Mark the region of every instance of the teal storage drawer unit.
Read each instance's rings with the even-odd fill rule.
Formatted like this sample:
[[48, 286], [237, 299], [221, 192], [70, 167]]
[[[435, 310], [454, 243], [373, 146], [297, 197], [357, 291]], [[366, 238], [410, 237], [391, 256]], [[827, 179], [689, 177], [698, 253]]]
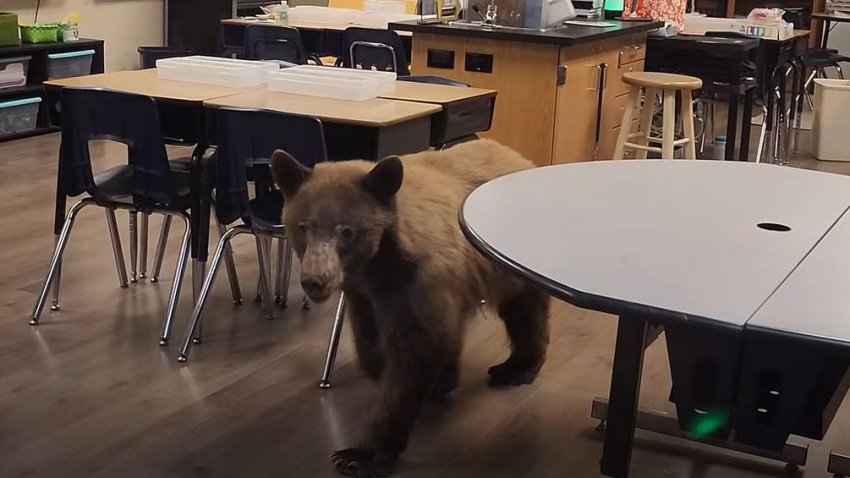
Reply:
[[40, 104], [42, 100], [40, 97], [32, 97], [9, 101], [0, 102], [0, 136], [26, 132], [36, 129], [37, 124], [38, 112]]
[[95, 50], [89, 49], [85, 50], [48, 54], [48, 79], [57, 79], [82, 76], [91, 75], [92, 61], [95, 54]]

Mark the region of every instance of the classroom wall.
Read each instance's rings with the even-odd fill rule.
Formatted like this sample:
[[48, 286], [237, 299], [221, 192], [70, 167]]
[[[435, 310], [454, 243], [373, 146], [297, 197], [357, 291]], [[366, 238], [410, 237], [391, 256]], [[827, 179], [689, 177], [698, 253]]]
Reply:
[[[80, 32], [82, 37], [101, 39], [105, 40], [105, 69], [111, 71], [138, 68], [139, 58], [136, 48], [144, 45], [157, 46], [163, 44], [163, 0], [42, 0], [39, 12], [39, 21], [57, 21], [70, 12], [76, 12], [81, 15]], [[1, 0], [0, 10], [19, 14], [19, 22], [33, 22], [37, 0]]]

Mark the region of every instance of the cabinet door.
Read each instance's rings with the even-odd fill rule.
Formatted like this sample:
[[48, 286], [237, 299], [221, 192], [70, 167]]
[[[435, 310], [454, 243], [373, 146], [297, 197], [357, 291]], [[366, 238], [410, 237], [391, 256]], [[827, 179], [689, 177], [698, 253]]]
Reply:
[[552, 164], [593, 160], [597, 137], [601, 119], [599, 108], [602, 102], [605, 69], [604, 64], [604, 55], [599, 50], [599, 45], [589, 45], [585, 47], [562, 48], [560, 66], [562, 73], [562, 81], [557, 90], [555, 128]]

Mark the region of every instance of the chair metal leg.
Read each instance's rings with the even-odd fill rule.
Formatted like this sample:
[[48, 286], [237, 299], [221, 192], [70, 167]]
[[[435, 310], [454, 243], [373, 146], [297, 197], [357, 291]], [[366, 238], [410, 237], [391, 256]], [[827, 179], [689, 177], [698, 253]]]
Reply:
[[335, 362], [344, 319], [346, 305], [344, 293], [341, 292], [334, 320], [330, 338], [323, 372], [319, 387], [323, 389], [327, 389], [331, 386], [330, 382]]
[[153, 268], [153, 272], [151, 278], [151, 282], [158, 282], [169, 234], [172, 220], [172, 216], [166, 215], [163, 222], [154, 259]]
[[138, 214], [137, 211], [130, 211], [129, 217], [130, 217], [129, 223], [130, 237], [130, 265], [131, 269], [130, 274], [130, 282], [134, 283], [137, 282], [137, 263], [138, 241], [137, 218]]
[[204, 309], [210, 292], [212, 288], [223, 256], [226, 259], [227, 250], [231, 239], [237, 235], [242, 234], [250, 233], [249, 229], [242, 227], [235, 227], [224, 232], [221, 237], [217, 248], [213, 256], [209, 272], [206, 276], [193, 310], [186, 333], [183, 340], [178, 358], [178, 362], [186, 362], [193, 343], [199, 343], [195, 341], [198, 334], [198, 328], [201, 326]]
[[[52, 289], [53, 294], [51, 306], [51, 311], [56, 311], [60, 310], [59, 299], [60, 294], [61, 272], [61, 259], [57, 267], [57, 271], [56, 275]], [[58, 244], [59, 236], [56, 236], [55, 241], [55, 245]]]
[[768, 121], [768, 110], [765, 104], [762, 107], [763, 115], [763, 119], [761, 127], [760, 132], [756, 154], [755, 162], [760, 163], [763, 155], [764, 149], [766, 142], [766, 137]]
[[[202, 287], [203, 282], [206, 276], [206, 262], [194, 260], [192, 266], [193, 301], [193, 304], [197, 303]], [[202, 340], [203, 322], [201, 321], [195, 329], [195, 334], [192, 341], [196, 344], [200, 344]]]
[[286, 308], [286, 296], [282, 293], [284, 278], [284, 266], [286, 251], [286, 240], [282, 238], [277, 238], [277, 259], [276, 270], [275, 293], [274, 303], [282, 308]]
[[[228, 276], [232, 298], [234, 304], [242, 304], [242, 299], [241, 290], [236, 269], [232, 247], [228, 240], [224, 253], [225, 266]], [[223, 237], [226, 232], [225, 226], [219, 222], [217, 216], [213, 213], [219, 234], [219, 238]]]
[[63, 254], [67, 244], [74, 221], [80, 210], [87, 206], [96, 204], [93, 199], [87, 198], [74, 205], [68, 213], [64, 224], [57, 241], [45, 278], [38, 294], [37, 298], [29, 323], [32, 325], [38, 325], [40, 317], [46, 302], [51, 286], [57, 275]]
[[160, 345], [167, 345], [171, 332], [178, 302], [181, 288], [185, 273], [186, 265], [190, 252], [190, 244], [191, 228], [188, 215], [182, 212], [179, 217], [183, 219], [185, 225], [185, 229], [176, 268], [165, 316], [162, 323], [160, 338]]
[[105, 208], [107, 223], [114, 254], [120, 287], [124, 288], [128, 287], [128, 282], [125, 261], [116, 219], [114, 209]]
[[282, 288], [283, 304], [285, 305], [287, 302], [291, 277], [293, 258], [293, 250], [291, 242], [287, 239], [285, 240], [285, 255], [283, 271], [283, 281]]
[[259, 255], [259, 270], [261, 279], [262, 297], [262, 301], [266, 314], [267, 319], [275, 319], [272, 303], [273, 299], [271, 283], [270, 258], [270, 241], [266, 237], [255, 236]]
[[809, 88], [815, 78], [818, 74], [818, 70], [814, 68], [810, 75], [804, 83], [803, 89], [805, 97], [809, 105], [810, 110], [814, 111], [814, 106], [812, 97], [809, 92]]
[[150, 213], [142, 213], [139, 228], [140, 241], [139, 246], [139, 264], [138, 268], [139, 272], [139, 278], [143, 279], [147, 277], [148, 240], [149, 223]]
[[844, 80], [845, 79], [842, 68], [841, 67], [839, 64], [835, 64], [834, 67], [836, 70], [840, 79]]

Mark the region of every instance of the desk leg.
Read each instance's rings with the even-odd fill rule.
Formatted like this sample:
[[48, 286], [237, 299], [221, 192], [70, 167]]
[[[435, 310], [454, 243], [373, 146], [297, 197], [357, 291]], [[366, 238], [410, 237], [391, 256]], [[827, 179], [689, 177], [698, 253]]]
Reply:
[[644, 353], [647, 344], [649, 328], [646, 322], [636, 317], [621, 317], [619, 320], [609, 398], [608, 419], [605, 431], [604, 446], [600, 469], [602, 475], [618, 478], [627, 478], [629, 469], [636, 421]]
[[726, 142], [725, 160], [732, 161], [735, 159], [734, 155], [734, 151], [736, 143], [736, 139], [738, 118], [738, 105], [740, 97], [733, 94], [729, 101], [727, 125]]
[[739, 161], [748, 162], [748, 154], [750, 146], [750, 136], [751, 130], [754, 92], [755, 88], [750, 88], [745, 94], [744, 108], [742, 121], [741, 144], [739, 152]]
[[821, 21], [823, 28], [821, 47], [825, 50], [828, 46], [828, 44], [830, 29], [830, 20], [823, 20]]

